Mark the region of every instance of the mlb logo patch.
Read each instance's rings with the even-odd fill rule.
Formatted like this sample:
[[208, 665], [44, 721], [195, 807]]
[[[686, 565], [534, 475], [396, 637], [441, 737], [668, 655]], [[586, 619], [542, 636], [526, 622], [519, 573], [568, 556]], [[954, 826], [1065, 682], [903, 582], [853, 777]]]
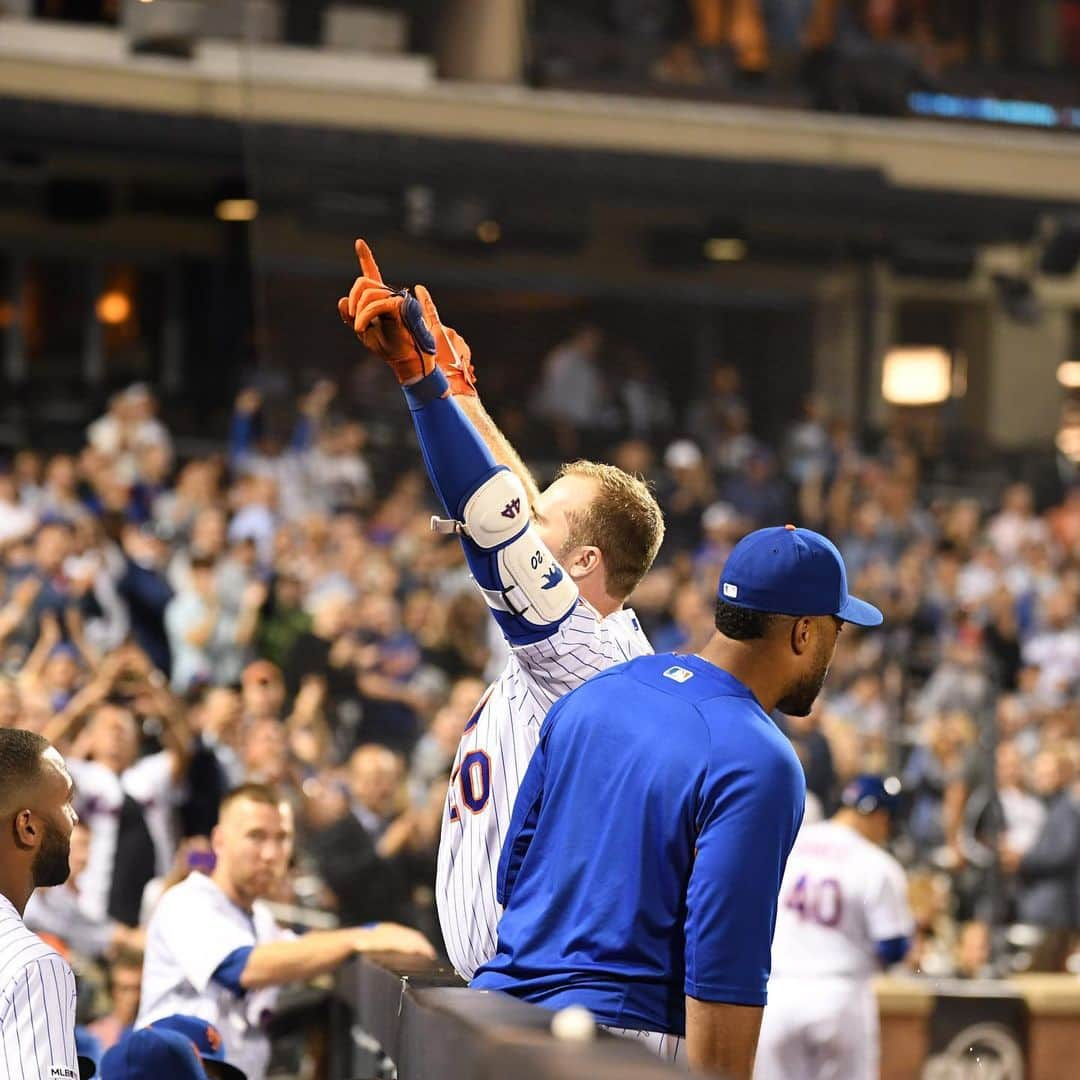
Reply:
[[734, 584], [724, 582], [722, 588], [722, 592], [724, 596], [733, 599], [738, 597], [738, 587]]
[[663, 676], [681, 684], [693, 677], [693, 672], [680, 666], [672, 666], [663, 672]]

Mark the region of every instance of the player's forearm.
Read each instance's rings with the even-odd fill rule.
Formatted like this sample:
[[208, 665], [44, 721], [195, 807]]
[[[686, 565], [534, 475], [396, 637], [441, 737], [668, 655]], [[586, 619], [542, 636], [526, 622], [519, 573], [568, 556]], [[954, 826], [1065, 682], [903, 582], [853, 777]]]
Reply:
[[450, 397], [445, 376], [437, 369], [428, 376], [403, 388], [409, 406], [429, 477], [446, 511], [451, 517], [458, 518], [466, 498], [496, 470], [498, 464], [484, 441], [463, 412], [457, 399]]
[[759, 1007], [700, 1001], [691, 997], [686, 997], [686, 1039], [688, 1059], [691, 1068], [710, 1074], [718, 1074], [730, 1080], [751, 1080], [763, 1010]]
[[240, 979], [241, 985], [247, 990], [306, 980], [334, 970], [356, 952], [358, 931], [351, 929], [333, 931], [315, 931], [295, 940], [276, 942], [255, 946], [249, 956]]
[[535, 506], [539, 491], [537, 483], [529, 470], [507, 438], [498, 427], [481, 403], [479, 398], [461, 395], [454, 399], [483, 440], [497, 462], [508, 467], [518, 476], [526, 490], [530, 506]]

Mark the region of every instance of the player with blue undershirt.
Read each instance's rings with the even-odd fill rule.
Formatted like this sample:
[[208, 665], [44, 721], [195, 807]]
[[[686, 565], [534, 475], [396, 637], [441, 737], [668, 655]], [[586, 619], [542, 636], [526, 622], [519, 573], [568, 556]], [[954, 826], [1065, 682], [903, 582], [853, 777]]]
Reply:
[[211, 874], [194, 873], [164, 894], [148, 924], [138, 1029], [178, 1014], [198, 1017], [217, 1028], [225, 1040], [228, 1062], [246, 1073], [247, 1080], [264, 1080], [271, 1053], [264, 1021], [273, 1013], [280, 985], [329, 973], [360, 951], [397, 951], [434, 957], [434, 951], [419, 931], [389, 923], [308, 933], [299, 937], [280, 927], [266, 903], [284, 879], [293, 853], [294, 831], [291, 808], [271, 787], [249, 783], [231, 791], [221, 804], [218, 824], [210, 835], [216, 862]]
[[473, 987], [502, 990], [545, 1007], [586, 1006], [603, 1025], [635, 1033], [665, 1056], [739, 1080], [750, 1079], [770, 968], [770, 948], [784, 866], [801, 823], [806, 792], [802, 769], [791, 745], [769, 716], [773, 709], [806, 716], [823, 684], [844, 622], [873, 627], [883, 620], [878, 609], [849, 595], [842, 556], [823, 535], [789, 526], [755, 531], [734, 547], [721, 576], [714, 635], [699, 655], [641, 657], [598, 675], [557, 703], [545, 719], [537, 751], [522, 784], [499, 867], [499, 900], [504, 905], [496, 957], [478, 971]]

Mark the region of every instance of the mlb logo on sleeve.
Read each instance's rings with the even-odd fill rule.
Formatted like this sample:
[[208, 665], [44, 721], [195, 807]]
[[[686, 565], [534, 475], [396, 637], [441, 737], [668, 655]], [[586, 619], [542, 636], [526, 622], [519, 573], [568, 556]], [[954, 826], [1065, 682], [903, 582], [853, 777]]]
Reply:
[[53, 1065], [49, 1071], [49, 1080], [79, 1080], [79, 1073], [68, 1067]]
[[693, 672], [678, 665], [670, 667], [663, 672], [663, 676], [681, 684], [693, 677]]

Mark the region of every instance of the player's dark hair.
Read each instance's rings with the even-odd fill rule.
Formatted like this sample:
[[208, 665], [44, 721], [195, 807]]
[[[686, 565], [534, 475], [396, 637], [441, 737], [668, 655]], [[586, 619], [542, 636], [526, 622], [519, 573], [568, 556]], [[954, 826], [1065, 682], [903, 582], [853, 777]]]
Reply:
[[50, 744], [40, 735], [28, 730], [14, 728], [10, 729], [0, 729], [0, 797], [19, 791], [37, 782], [41, 775], [41, 757]]
[[717, 598], [715, 610], [715, 627], [720, 634], [733, 640], [744, 641], [762, 639], [767, 635], [775, 615], [740, 607], [728, 603], [721, 598]]
[[223, 815], [226, 808], [234, 802], [241, 799], [277, 808], [283, 800], [281, 794], [271, 785], [260, 783], [251, 782], [242, 784], [228, 792], [222, 800], [219, 809], [219, 816]]

